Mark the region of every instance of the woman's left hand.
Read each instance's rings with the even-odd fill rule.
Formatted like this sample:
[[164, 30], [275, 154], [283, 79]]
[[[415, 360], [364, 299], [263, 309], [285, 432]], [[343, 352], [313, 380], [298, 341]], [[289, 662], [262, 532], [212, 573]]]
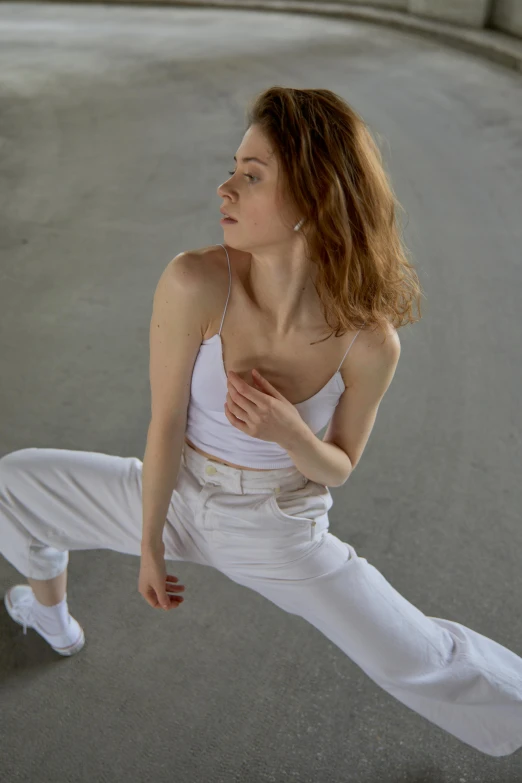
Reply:
[[252, 376], [256, 388], [251, 386], [234, 372], [230, 371], [227, 375], [228, 379], [227, 383], [228, 391], [224, 410], [228, 420], [238, 429], [252, 437], [271, 442], [276, 442], [283, 448], [288, 449], [293, 448], [306, 424], [295, 407], [262, 376], [253, 369]]

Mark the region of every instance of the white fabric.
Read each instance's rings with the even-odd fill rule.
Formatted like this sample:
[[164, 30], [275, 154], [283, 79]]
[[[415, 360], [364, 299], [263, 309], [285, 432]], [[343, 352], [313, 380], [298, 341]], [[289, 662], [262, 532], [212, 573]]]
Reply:
[[[287, 452], [279, 444], [251, 437], [235, 427], [230, 423], [224, 411], [227, 393], [227, 380], [223, 357], [221, 332], [230, 295], [231, 285], [230, 260], [225, 246], [221, 245], [227, 254], [229, 269], [229, 291], [219, 332], [209, 339], [202, 342], [193, 369], [191, 381], [191, 392], [187, 415], [186, 434], [189, 440], [204, 451], [228, 462], [247, 467], [265, 469], [292, 467], [293, 463]], [[294, 406], [314, 433], [318, 433], [329, 421], [345, 388], [340, 369], [360, 330], [352, 340], [342, 359], [336, 372], [318, 393]]]
[[[334, 500], [326, 486], [308, 480], [295, 468], [253, 471], [231, 468], [203, 457], [185, 444], [177, 483], [169, 508], [163, 537], [167, 560], [184, 560], [214, 567], [238, 584], [255, 591], [285, 611], [305, 619], [335, 644], [381, 688], [434, 724], [465, 743], [490, 756], [507, 756], [522, 747], [522, 658], [505, 647], [455, 621], [427, 616], [401, 596], [375, 567], [329, 531], [328, 512]], [[9, 454], [0, 460], [0, 548], [5, 557], [26, 577], [49, 579], [62, 572], [68, 564], [68, 550], [105, 549], [140, 556], [142, 521], [142, 462], [136, 458], [58, 449], [28, 448]], [[182, 611], [191, 611], [188, 586]]]

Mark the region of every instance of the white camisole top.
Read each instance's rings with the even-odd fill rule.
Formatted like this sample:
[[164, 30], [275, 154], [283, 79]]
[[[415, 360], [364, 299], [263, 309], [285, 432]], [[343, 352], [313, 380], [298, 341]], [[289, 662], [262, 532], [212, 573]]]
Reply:
[[[227, 254], [229, 273], [229, 289], [219, 333], [202, 342], [194, 364], [191, 382], [191, 391], [187, 415], [186, 437], [202, 450], [228, 462], [253, 468], [270, 469], [290, 467], [294, 465], [286, 450], [274, 442], [268, 442], [251, 436], [234, 427], [228, 420], [224, 410], [227, 394], [227, 378], [223, 360], [221, 333], [230, 295], [232, 278], [228, 253], [224, 245], [220, 245]], [[315, 435], [329, 422], [345, 386], [340, 370], [345, 358], [358, 335], [359, 330], [351, 342], [336, 372], [330, 379], [314, 396], [294, 405]]]

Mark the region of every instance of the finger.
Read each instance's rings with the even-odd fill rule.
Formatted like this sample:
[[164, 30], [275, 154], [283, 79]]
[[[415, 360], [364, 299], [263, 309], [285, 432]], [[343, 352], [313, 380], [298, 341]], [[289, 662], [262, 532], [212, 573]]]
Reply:
[[239, 419], [240, 415], [243, 416], [245, 415], [245, 411], [238, 405], [233, 401], [232, 402], [227, 404], [227, 407], [230, 412], [234, 416], [238, 419]]
[[181, 597], [181, 595], [185, 590], [184, 586], [175, 586], [175, 587], [167, 589], [166, 594], [167, 600], [171, 598], [177, 598]]
[[230, 390], [226, 399], [227, 405], [230, 410], [235, 413], [238, 411], [247, 411], [251, 405], [245, 397], [236, 389], [234, 389], [235, 395], [233, 396]]
[[176, 584], [179, 580], [175, 577], [168, 577], [167, 575], [166, 582], [166, 586], [165, 584], [166, 589], [176, 589], [180, 587], [182, 587], [182, 585]]
[[158, 608], [163, 608], [164, 610], [168, 610], [176, 607], [182, 603], [184, 599], [182, 596], [169, 596], [169, 599], [165, 606], [161, 606]]
[[244, 420], [246, 415], [248, 414], [248, 411], [232, 401], [229, 403], [227, 403], [227, 408], [230, 414], [244, 423], [246, 423]]

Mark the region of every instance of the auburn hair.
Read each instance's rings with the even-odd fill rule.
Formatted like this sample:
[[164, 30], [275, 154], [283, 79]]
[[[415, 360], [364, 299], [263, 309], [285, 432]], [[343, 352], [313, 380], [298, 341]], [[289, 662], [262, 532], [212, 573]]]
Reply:
[[[407, 258], [408, 252], [401, 238], [397, 215], [403, 209], [396, 198], [385, 171], [380, 151], [363, 119], [338, 95], [327, 89], [302, 89], [274, 86], [257, 95], [247, 109], [247, 128], [253, 125], [260, 128], [272, 146], [283, 174], [281, 187], [294, 203], [299, 215], [305, 219], [302, 229], [308, 255], [318, 266], [315, 285], [330, 332], [340, 336], [350, 329], [374, 326], [383, 329], [386, 340], [387, 326], [391, 322], [396, 329], [421, 319], [420, 299], [423, 294], [417, 274]], [[414, 301], [419, 315], [418, 319], [411, 314]]]

